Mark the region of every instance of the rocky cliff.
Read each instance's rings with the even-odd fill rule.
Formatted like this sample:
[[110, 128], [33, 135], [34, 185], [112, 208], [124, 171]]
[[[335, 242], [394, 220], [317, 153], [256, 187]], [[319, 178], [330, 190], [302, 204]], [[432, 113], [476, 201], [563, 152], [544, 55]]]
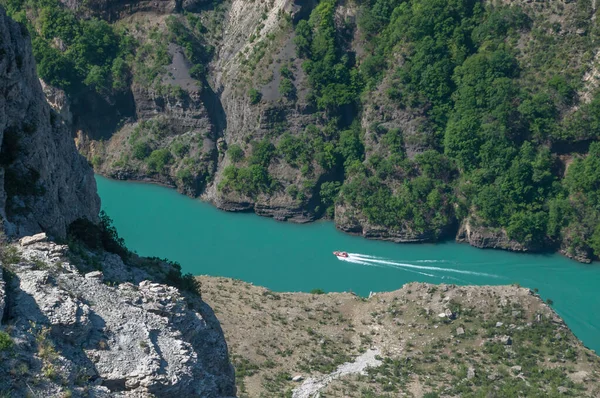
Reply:
[[[90, 396], [101, 397], [179, 396], [192, 397], [230, 397], [235, 395], [234, 375], [223, 334], [211, 308], [202, 301], [195, 285], [186, 286], [177, 265], [160, 260], [139, 258], [128, 252], [106, 227], [106, 220], [99, 218], [100, 203], [91, 166], [75, 149], [70, 122], [81, 115], [73, 114], [66, 93], [46, 85], [43, 92], [37, 76], [29, 34], [25, 26], [12, 21], [0, 6], [0, 213], [8, 239], [0, 238], [0, 395], [15, 397], [37, 396], [52, 397]], [[62, 110], [60, 115], [45, 101], [44, 92], [52, 105]], [[54, 240], [68, 241], [70, 246], [56, 244]], [[34, 233], [15, 242], [13, 238]], [[177, 120], [185, 124], [183, 116]]]
[[78, 218], [85, 218], [96, 221], [100, 205], [92, 170], [85, 159], [76, 151], [69, 128], [57, 114], [46, 103], [36, 72], [29, 35], [24, 27], [7, 18], [4, 9], [0, 9], [0, 104], [1, 167], [0, 172], [0, 214], [4, 220], [4, 228], [9, 235], [24, 235], [44, 231], [59, 237], [64, 237], [69, 224]]
[[[600, 250], [595, 182], [585, 184], [566, 173], [569, 163], [583, 163], [600, 134], [595, 118], [600, 93], [594, 78], [598, 72], [596, 3], [553, 0], [544, 5], [527, 1], [461, 3], [459, 12], [446, 3], [378, 1], [370, 2], [277, 0], [269, 3], [229, 0], [210, 3], [201, 1], [54, 1], [43, 6], [25, 5], [28, 20], [41, 43], [70, 59], [79, 56], [84, 67], [76, 82], [63, 83], [60, 74], [45, 70], [48, 78], [69, 91], [63, 96], [48, 88], [49, 100], [62, 115], [72, 119], [78, 147], [99, 173], [115, 178], [158, 182], [231, 211], [253, 211], [261, 215], [298, 222], [330, 217], [341, 230], [373, 238], [402, 242], [433, 241], [450, 237], [476, 246], [528, 251], [553, 248], [580, 261], [591, 261]], [[94, 52], [82, 55], [75, 36], [88, 32], [89, 15], [104, 19], [119, 45], [101, 49], [110, 56], [97, 60]], [[60, 15], [64, 11], [82, 26], [74, 33], [56, 31], [39, 17], [49, 10]]]
[[[2, 327], [9, 332], [9, 344], [0, 347], [0, 391], [15, 397], [27, 396], [31, 393], [40, 396], [119, 396], [128, 397], [151, 396], [226, 397], [235, 395], [234, 376], [220, 326], [211, 309], [197, 296], [185, 296], [174, 287], [150, 282], [151, 271], [125, 265], [118, 255], [90, 253], [81, 257], [64, 246], [48, 241], [45, 234], [23, 238], [15, 247], [3, 248], [4, 283], [0, 284], [0, 304], [3, 308]], [[105, 271], [88, 271], [96, 267]]]

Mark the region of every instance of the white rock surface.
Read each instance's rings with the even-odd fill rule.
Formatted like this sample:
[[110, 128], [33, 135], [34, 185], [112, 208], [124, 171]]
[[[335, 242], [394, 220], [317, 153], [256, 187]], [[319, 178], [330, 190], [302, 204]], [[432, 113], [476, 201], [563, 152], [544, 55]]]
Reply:
[[[198, 298], [186, 298], [174, 287], [145, 280], [136, 284], [128, 282], [107, 285], [103, 283], [102, 272], [96, 271], [83, 275], [67, 260], [68, 248], [29, 236], [19, 248], [23, 259], [20, 263], [9, 265], [14, 275], [6, 289], [9, 293], [8, 322], [12, 327], [11, 335], [17, 343], [16, 355], [0, 355], [0, 391], [4, 390], [5, 379], [8, 383], [10, 371], [24, 361], [31, 374], [44, 374], [43, 368], [50, 363], [58, 375], [53, 379], [32, 387], [38, 396], [59, 396], [64, 383], [76, 392], [84, 391], [74, 382], [79, 379], [83, 386], [97, 394], [132, 397], [150, 396], [165, 397], [203, 397], [210, 398], [235, 396], [235, 389], [233, 369], [228, 359], [227, 348], [220, 326], [211, 309]], [[49, 360], [40, 354], [41, 337], [55, 348], [56, 358]], [[118, 260], [108, 255], [114, 271]], [[12, 388], [19, 392], [19, 381], [13, 381]], [[128, 268], [121, 261], [120, 268]], [[29, 389], [22, 385], [24, 394]], [[0, 294], [4, 291], [0, 283]]]
[[5, 219], [5, 230], [10, 235], [23, 236], [45, 231], [52, 235], [64, 237], [68, 226], [72, 221], [83, 217], [93, 221], [97, 220], [100, 204], [92, 169], [84, 158], [77, 152], [71, 133], [60, 117], [48, 105], [38, 79], [29, 36], [26, 30], [6, 16], [4, 9], [0, 8], [0, 101], [0, 142], [5, 154], [5, 160], [0, 168], [0, 216]]

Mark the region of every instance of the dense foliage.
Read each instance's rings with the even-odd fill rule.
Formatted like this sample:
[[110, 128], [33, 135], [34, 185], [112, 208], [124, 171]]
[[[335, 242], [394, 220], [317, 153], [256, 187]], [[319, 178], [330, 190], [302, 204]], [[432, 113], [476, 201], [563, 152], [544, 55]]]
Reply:
[[[474, 0], [359, 0], [356, 20], [343, 17], [355, 11], [335, 0], [319, 0], [308, 17], [294, 22], [295, 59], [270, 60], [279, 102], [314, 118], [294, 129], [284, 121], [274, 122], [270, 131], [255, 135], [243, 132], [235, 143], [218, 149], [227, 152], [227, 164], [218, 187], [221, 192], [241, 194], [251, 198], [284, 193], [317, 215], [335, 216], [335, 209], [351, 210], [364, 222], [421, 238], [438, 239], [466, 220], [472, 226], [504, 231], [509, 238], [533, 249], [557, 244], [572, 255], [600, 253], [600, 183], [595, 179], [599, 171], [600, 101], [597, 86], [583, 80], [596, 55], [598, 34], [591, 0], [499, 4]], [[126, 31], [99, 19], [79, 19], [57, 0], [0, 0], [11, 16], [29, 26], [40, 76], [49, 83], [73, 93], [85, 88], [104, 94], [125, 89], [132, 80], [168, 97], [185, 100], [185, 89], [163, 86], [166, 65], [170, 64], [169, 42], [179, 45], [192, 65], [191, 74], [202, 86], [214, 50], [205, 37], [208, 31], [197, 14], [187, 13], [166, 17], [164, 29], [151, 28], [141, 44]], [[171, 141], [167, 148], [160, 144], [168, 127], [157, 121], [139, 124], [129, 139], [132, 154], [119, 162], [141, 165], [149, 173], [165, 175], [176, 169], [177, 181], [195, 185], [207, 166], [194, 168], [190, 153], [200, 154], [202, 137], [195, 137], [196, 143]], [[261, 113], [269, 101], [262, 98], [262, 81], [250, 79], [240, 95]], [[245, 63], [255, 63], [254, 58], [272, 58], [265, 41], [258, 41]], [[298, 174], [282, 182], [271, 174], [283, 162]]]
[[[570, 43], [561, 43], [547, 34], [521, 6], [489, 6], [475, 0], [363, 0], [357, 26], [368, 52], [357, 67], [349, 51], [344, 27], [336, 27], [333, 17], [336, 1], [320, 1], [308, 20], [297, 23], [295, 40], [298, 55], [306, 59], [305, 66], [317, 106], [327, 112], [330, 120], [340, 121], [344, 118], [343, 107], [357, 104], [360, 92], [367, 102], [371, 92], [383, 91], [387, 98], [379, 105], [403, 110], [424, 109], [426, 118], [422, 143], [427, 150], [420, 155], [407, 157], [406, 139], [420, 139], [410, 132], [374, 124], [367, 129], [371, 137], [358, 133], [359, 148], [369, 143], [367, 162], [360, 148], [355, 154], [344, 153], [340, 140], [332, 140], [333, 151], [344, 164], [344, 182], [337, 200], [360, 210], [371, 223], [418, 234], [439, 235], [456, 221], [468, 217], [473, 225], [504, 229], [509, 238], [531, 247], [540, 247], [556, 242], [564, 241], [568, 251], [589, 247], [600, 254], [600, 228], [596, 228], [599, 218], [595, 195], [598, 188], [593, 179], [599, 149], [593, 145], [587, 158], [575, 161], [563, 180], [564, 167], [556, 153], [558, 148], [576, 144], [583, 149], [599, 136], [599, 97], [571, 111], [582, 76], [574, 67], [558, 70], [556, 61], [544, 55], [550, 49], [559, 60], [561, 51], [590, 50], [590, 39], [576, 38]], [[300, 137], [284, 137], [279, 148], [288, 163], [302, 162], [305, 156]], [[575, 9], [576, 26], [587, 27], [591, 11], [583, 3]], [[524, 52], [515, 47], [519, 37], [533, 37], [532, 44]]]
[[[126, 87], [129, 76], [129, 69], [125, 59], [133, 50], [135, 43], [133, 39], [123, 32], [118, 31], [105, 21], [94, 18], [90, 19], [79, 19], [69, 10], [63, 7], [59, 0], [32, 1], [28, 0], [3, 0], [2, 3], [13, 18], [29, 27], [35, 56], [40, 77], [53, 86], [62, 88], [71, 93], [89, 87], [103, 94], [113, 90], [121, 90]], [[35, 18], [27, 18], [27, 11], [35, 15]]]

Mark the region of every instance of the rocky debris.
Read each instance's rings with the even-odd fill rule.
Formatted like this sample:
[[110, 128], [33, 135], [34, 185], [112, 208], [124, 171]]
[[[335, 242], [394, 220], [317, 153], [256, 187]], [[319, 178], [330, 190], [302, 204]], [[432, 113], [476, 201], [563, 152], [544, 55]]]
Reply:
[[590, 375], [589, 372], [582, 370], [576, 372], [568, 374], [568, 377], [575, 383], [583, 383], [589, 380]]
[[293, 390], [292, 398], [311, 398], [316, 396], [316, 394], [334, 380], [350, 374], [365, 374], [365, 370], [369, 367], [376, 367], [381, 365], [381, 360], [379, 359], [380, 353], [378, 349], [369, 349], [363, 354], [359, 356], [352, 362], [348, 362], [341, 365], [333, 372], [320, 378], [307, 378], [302, 385]]
[[103, 273], [100, 271], [91, 271], [93, 272], [86, 273], [85, 276], [86, 279], [97, 279], [101, 281], [103, 280]]
[[[11, 380], [11, 389], [25, 391], [26, 385], [5, 375], [19, 361], [25, 361], [32, 374], [44, 374], [41, 370], [51, 366], [56, 375], [35, 388], [38, 396], [56, 396], [62, 387], [61, 382], [77, 393], [88, 387], [97, 396], [177, 396], [226, 397], [235, 395], [234, 374], [228, 359], [227, 348], [220, 326], [211, 309], [200, 298], [183, 296], [176, 288], [146, 280], [135, 284], [127, 282], [104, 284], [102, 271], [92, 271], [83, 275], [67, 259], [67, 248], [43, 239], [41, 234], [23, 239], [18, 247], [22, 258], [19, 264], [10, 266], [14, 275], [7, 289], [9, 293], [7, 323], [11, 325], [13, 339], [20, 342], [15, 356], [0, 364], [0, 390]], [[39, 348], [43, 344], [56, 353], [45, 357]], [[74, 382], [84, 374], [86, 382], [80, 387]], [[111, 268], [116, 268], [115, 259], [109, 256], [111, 263]], [[126, 276], [135, 274], [122, 271]], [[121, 268], [128, 268], [121, 262]]]
[[512, 338], [510, 336], [506, 335], [502, 336], [501, 335], [500, 339], [499, 339], [502, 344], [507, 345], [512, 345]]
[[300, 375], [297, 375], [292, 378], [293, 383], [294, 382], [299, 382], [305, 379], [304, 378], [304, 377]]
[[456, 334], [457, 336], [464, 335], [465, 333], [465, 332], [464, 328], [460, 327], [459, 326], [456, 330]]
[[20, 245], [24, 247], [27, 246], [37, 243], [42, 242], [46, 242], [48, 239], [46, 233], [40, 233], [32, 236], [28, 236], [24, 237], [19, 240]]
[[467, 379], [470, 380], [476, 377], [476, 372], [474, 368], [473, 367], [469, 367], [467, 371]]
[[497, 321], [495, 326], [498, 328], [498, 327], [502, 327], [503, 326], [503, 322], [501, 322]]
[[20, 236], [29, 235], [42, 231], [63, 238], [66, 234], [67, 226], [76, 219], [84, 217], [93, 221], [97, 220], [100, 203], [92, 170], [85, 159], [77, 153], [71, 134], [60, 118], [48, 105], [36, 74], [30, 39], [26, 29], [7, 17], [4, 10], [0, 7], [0, 51], [2, 55], [0, 62], [0, 128], [3, 151], [10, 152], [9, 163], [5, 161], [0, 169], [0, 216], [5, 219], [6, 234]]

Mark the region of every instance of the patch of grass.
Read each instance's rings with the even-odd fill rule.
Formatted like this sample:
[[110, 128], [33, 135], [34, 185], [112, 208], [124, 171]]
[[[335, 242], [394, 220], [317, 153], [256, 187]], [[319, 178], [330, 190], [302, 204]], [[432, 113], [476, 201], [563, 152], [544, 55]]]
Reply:
[[12, 339], [9, 334], [3, 331], [0, 331], [0, 352], [3, 351], [7, 351], [11, 349], [14, 345], [14, 343]]

